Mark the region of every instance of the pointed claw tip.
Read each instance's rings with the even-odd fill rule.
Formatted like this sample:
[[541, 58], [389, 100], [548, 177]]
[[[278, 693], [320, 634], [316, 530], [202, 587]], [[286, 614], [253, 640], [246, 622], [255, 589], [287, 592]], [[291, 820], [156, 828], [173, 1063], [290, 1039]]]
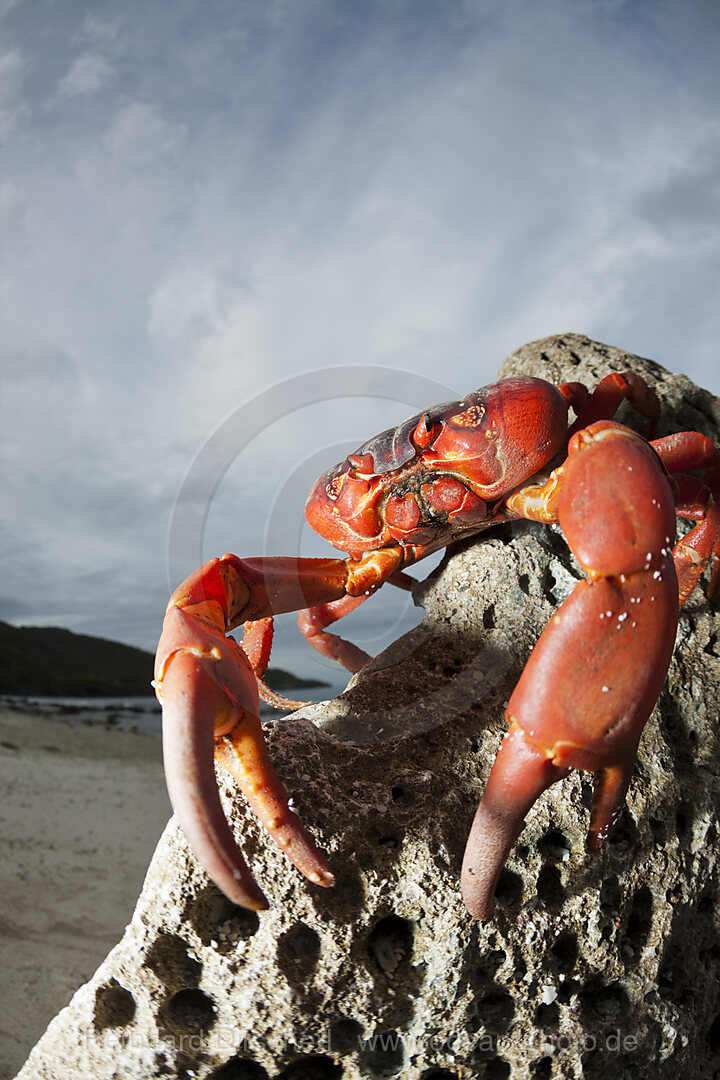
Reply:
[[265, 896], [262, 896], [262, 898], [247, 904], [241, 905], [250, 909], [248, 910], [259, 911], [264, 911], [269, 910], [271, 905]]
[[251, 910], [260, 911], [269, 909], [270, 904], [265, 895], [254, 880], [248, 880], [247, 867], [240, 867], [232, 870], [232, 876], [237, 887], [221, 888], [227, 897], [238, 906]]
[[495, 910], [494, 892], [486, 889], [476, 888], [473, 879], [475, 875], [474, 869], [467, 868], [461, 882], [461, 891], [463, 900], [467, 910], [473, 919], [484, 922], [492, 918]]
[[237, 906], [248, 910], [257, 911], [264, 911], [269, 909], [271, 905], [265, 895], [258, 889], [251, 892], [246, 888], [242, 887], [236, 890], [222, 890], [231, 902]]
[[493, 898], [483, 898], [479, 900], [462, 895], [467, 910], [471, 917], [475, 920], [483, 923], [489, 921], [493, 916], [495, 912], [495, 906]]
[[468, 909], [469, 913], [474, 920], [483, 923], [487, 922], [493, 918], [495, 911], [494, 904], [479, 908], [476, 910], [472, 910]]
[[595, 853], [604, 843], [608, 834], [607, 830], [598, 832], [594, 830], [590, 830], [586, 836], [585, 849], [587, 853]]
[[335, 886], [336, 880], [334, 874], [330, 871], [326, 869], [319, 871], [313, 871], [305, 876], [312, 882], [312, 883], [326, 888]]

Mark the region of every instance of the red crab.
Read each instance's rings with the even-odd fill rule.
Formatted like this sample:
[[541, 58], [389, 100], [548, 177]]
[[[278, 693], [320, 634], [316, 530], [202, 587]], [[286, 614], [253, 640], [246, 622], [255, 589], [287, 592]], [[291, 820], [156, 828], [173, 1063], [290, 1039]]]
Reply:
[[[268, 756], [260, 725], [258, 696], [282, 708], [297, 705], [272, 693], [261, 681], [269, 660], [273, 614], [299, 609], [299, 625], [313, 647], [356, 672], [370, 657], [325, 629], [386, 582], [408, 587], [403, 568], [453, 541], [514, 517], [558, 523], [587, 578], [579, 582], [544, 630], [507, 705], [508, 726], [471, 828], [462, 868], [462, 893], [470, 914], [481, 920], [493, 914], [495, 884], [530, 807], [545, 789], [577, 767], [596, 774], [587, 846], [591, 851], [603, 842], [623, 806], [640, 736], [665, 680], [674, 644], [679, 611], [710, 561], [720, 555], [720, 455], [709, 438], [692, 431], [649, 441], [611, 419], [624, 398], [655, 427], [660, 411], [656, 395], [638, 376], [629, 372], [606, 376], [591, 394], [578, 382], [558, 386], [529, 376], [500, 380], [457, 401], [435, 406], [374, 437], [317, 481], [305, 507], [309, 524], [349, 557], [320, 559], [222, 557], [208, 562], [185, 581], [170, 598], [156, 660], [156, 693], [163, 705], [165, 768], [172, 802], [191, 847], [211, 878], [232, 901], [257, 910], [268, 906], [234, 841], [218, 797], [212, 757], [231, 773], [267, 831], [308, 880], [327, 887], [335, 882], [330, 868], [293, 811]], [[676, 545], [675, 515], [697, 523]], [[242, 646], [226, 635], [244, 623]], [[708, 593], [717, 592], [719, 574], [715, 564]], [[568, 428], [569, 407], [577, 416]]]

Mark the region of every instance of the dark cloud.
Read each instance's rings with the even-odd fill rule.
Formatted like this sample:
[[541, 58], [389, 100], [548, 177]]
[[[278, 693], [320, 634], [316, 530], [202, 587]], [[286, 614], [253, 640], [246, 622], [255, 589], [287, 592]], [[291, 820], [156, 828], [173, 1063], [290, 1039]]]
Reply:
[[[696, 2], [497, 3], [492, 0], [374, 0], [360, 5], [321, 0], [155, 5], [131, 3], [51, 5], [5, 4], [0, 59], [0, 103], [4, 172], [0, 193], [2, 322], [0, 418], [7, 522], [2, 549], [6, 617], [66, 625], [151, 647], [168, 590], [168, 543], [177, 492], [218, 430], [266, 388], [306, 372], [352, 365], [354, 398], [336, 389], [271, 420], [241, 446], [226, 449], [207, 490], [191, 493], [198, 509], [184, 547], [201, 559], [223, 550], [260, 554], [286, 543], [311, 555], [327, 552], [302, 524], [302, 503], [313, 472], [422, 405], [411, 391], [388, 402], [381, 367], [433, 379], [460, 394], [492, 379], [502, 356], [524, 341], [571, 328], [650, 356], [717, 390], [718, 163], [717, 4]], [[395, 632], [392, 599], [377, 598], [357, 613], [357, 631], [380, 643]], [[282, 631], [280, 651], [301, 664], [291, 632]]]

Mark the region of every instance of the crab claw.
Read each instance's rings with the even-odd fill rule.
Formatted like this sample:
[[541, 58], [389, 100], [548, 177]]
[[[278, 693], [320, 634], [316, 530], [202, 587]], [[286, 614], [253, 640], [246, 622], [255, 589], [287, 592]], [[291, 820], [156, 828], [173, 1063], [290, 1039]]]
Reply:
[[553, 765], [552, 761], [529, 741], [522, 728], [512, 722], [503, 739], [488, 780], [483, 797], [476, 811], [464, 854], [461, 876], [462, 895], [469, 913], [478, 920], [486, 920], [493, 914], [496, 885], [514, 843], [523, 827], [526, 814], [543, 792], [554, 782], [567, 776], [571, 770]]
[[195, 856], [218, 887], [235, 903], [256, 910], [268, 908], [267, 900], [255, 882], [230, 830], [219, 799], [213, 762], [214, 734], [206, 715], [213, 710], [213, 697], [220, 699], [222, 691], [199, 665], [196, 657], [187, 653], [175, 657], [164, 680], [163, 692], [173, 704], [166, 706], [163, 728], [163, 751], [168, 792], [180, 825]]
[[181, 639], [184, 647], [160, 653], [155, 689], [163, 705], [163, 741], [166, 777], [172, 805], [196, 858], [223, 893], [236, 904], [260, 911], [269, 904], [254, 880], [225, 817], [216, 786], [214, 759], [230, 772], [265, 829], [293, 863], [310, 881], [327, 887], [335, 883], [328, 865], [295, 813], [289, 807], [287, 794], [268, 756], [259, 718], [259, 701], [254, 673], [242, 649], [209, 621], [198, 622], [196, 615], [172, 606], [168, 610], [163, 636], [166, 646]]
[[580, 581], [544, 629], [510, 698], [506, 714], [510, 725], [498, 752], [472, 826], [462, 869], [462, 892], [472, 916], [485, 921], [493, 914], [496, 883], [530, 807], [550, 785], [576, 768], [593, 772], [595, 784], [586, 849], [593, 851], [603, 843], [623, 807], [641, 734], [657, 700], [669, 667], [678, 621], [679, 600], [677, 575], [669, 547], [675, 530], [673, 495], [664, 472], [647, 444], [627, 428], [601, 421], [574, 435], [562, 476], [557, 516], [568, 543], [589, 578]]

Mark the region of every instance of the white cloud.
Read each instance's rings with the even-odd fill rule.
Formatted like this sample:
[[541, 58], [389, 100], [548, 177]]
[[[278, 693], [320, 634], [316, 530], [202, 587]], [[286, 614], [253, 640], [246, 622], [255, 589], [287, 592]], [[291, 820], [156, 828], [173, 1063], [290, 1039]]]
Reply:
[[5, 136], [14, 128], [21, 116], [23, 108], [20, 93], [22, 75], [24, 68], [24, 59], [18, 51], [12, 49], [0, 57], [0, 136]]
[[150, 299], [149, 331], [161, 349], [190, 348], [197, 359], [198, 353], [217, 353], [210, 342], [217, 336], [224, 337], [224, 330], [233, 317], [233, 313], [253, 299], [253, 286], [249, 280], [240, 276], [233, 267], [207, 266], [197, 261], [194, 265], [173, 268], [166, 279], [159, 283]]
[[[167, 245], [163, 231], [171, 219], [175, 232], [181, 216], [187, 215], [191, 208], [189, 201], [192, 195], [187, 165], [184, 155], [187, 139], [187, 125], [164, 117], [161, 107], [154, 104], [134, 101], [122, 104], [112, 114], [100, 138], [85, 142], [78, 148], [77, 160], [73, 165], [94, 207], [103, 214], [105, 224], [114, 233], [113, 248], [125, 245], [136, 247], [144, 264], [150, 249], [158, 250], [158, 244]], [[133, 278], [145, 268], [137, 263], [132, 271]], [[130, 250], [125, 250], [124, 259], [130, 257]], [[126, 262], [123, 274], [130, 268]]]
[[11, 255], [15, 255], [19, 252], [26, 237], [26, 227], [28, 211], [27, 199], [24, 192], [18, 185], [6, 182], [0, 184], [0, 249], [8, 260]]
[[4, 19], [9, 14], [23, 2], [23, 0], [0, 0], [0, 20]]
[[115, 69], [103, 55], [87, 52], [76, 59], [68, 71], [59, 82], [57, 94], [59, 99], [63, 99], [94, 94], [105, 87], [115, 77]]
[[116, 160], [130, 167], [143, 169], [155, 167], [160, 162], [176, 164], [185, 143], [187, 130], [185, 124], [166, 120], [156, 105], [134, 102], [122, 107], [115, 117], [111, 127], [104, 138], [104, 144]]
[[78, 34], [80, 38], [96, 43], [107, 45], [111, 44], [119, 35], [119, 22], [106, 13], [101, 14], [96, 11], [88, 10], [84, 15], [81, 21]]

